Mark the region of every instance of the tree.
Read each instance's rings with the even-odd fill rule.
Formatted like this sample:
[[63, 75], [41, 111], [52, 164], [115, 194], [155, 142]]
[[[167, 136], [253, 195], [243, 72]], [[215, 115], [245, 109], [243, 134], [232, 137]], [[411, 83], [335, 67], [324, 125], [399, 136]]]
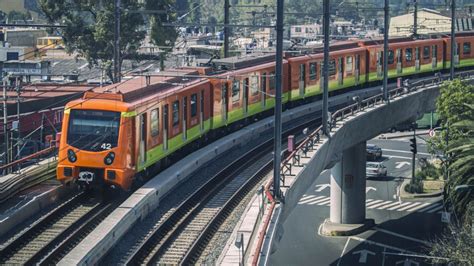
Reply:
[[[114, 44], [114, 20], [115, 0], [109, 0], [97, 1], [83, 0], [79, 1], [75, 0], [40, 0], [39, 3], [42, 10], [50, 22], [61, 23], [67, 27], [61, 29], [66, 48], [69, 53], [76, 52], [81, 56], [86, 58], [90, 65], [108, 65], [109, 67], [105, 70], [110, 79], [114, 81], [110, 62], [113, 58]], [[121, 4], [120, 51], [123, 58], [135, 54], [145, 36], [145, 32], [143, 28], [145, 24], [142, 14], [131, 12], [128, 10], [137, 10], [142, 6], [133, 0], [121, 0]]]
[[465, 118], [453, 124], [452, 127], [460, 132], [460, 137], [454, 141], [449, 146], [448, 154], [449, 152], [451, 162], [449, 166], [450, 178], [448, 181], [448, 191], [449, 201], [452, 203], [455, 210], [460, 216], [463, 216], [465, 209], [473, 198], [474, 194], [473, 190], [463, 191], [456, 191], [454, 187], [461, 185], [474, 185], [474, 104], [464, 104], [468, 108], [461, 116]]
[[474, 184], [473, 176], [474, 170], [474, 141], [473, 137], [474, 131], [473, 123], [474, 119], [474, 86], [458, 80], [454, 80], [443, 84], [440, 91], [440, 95], [437, 101], [437, 112], [441, 121], [441, 134], [432, 138], [429, 144], [431, 152], [442, 151], [445, 156], [445, 167], [449, 162], [449, 178], [447, 182], [445, 191], [447, 200], [457, 214], [462, 216], [466, 205], [472, 196], [472, 192], [460, 193], [455, 191], [455, 187], [459, 185]]
[[474, 252], [472, 247], [474, 246], [474, 239], [471, 234], [472, 232], [468, 223], [466, 223], [458, 227], [450, 226], [447, 231], [433, 241], [430, 251], [430, 255], [432, 256], [431, 262], [436, 265], [440, 263], [443, 265], [471, 265], [474, 261]]

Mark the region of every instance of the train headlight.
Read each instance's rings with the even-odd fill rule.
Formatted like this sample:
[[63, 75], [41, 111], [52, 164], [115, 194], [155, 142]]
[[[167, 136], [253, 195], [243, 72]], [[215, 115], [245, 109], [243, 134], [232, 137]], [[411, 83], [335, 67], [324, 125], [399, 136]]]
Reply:
[[68, 160], [72, 163], [76, 162], [77, 161], [77, 157], [74, 151], [70, 149], [67, 152]]
[[104, 163], [107, 165], [111, 165], [113, 162], [115, 158], [115, 153], [113, 152], [109, 152], [105, 158], [104, 159]]

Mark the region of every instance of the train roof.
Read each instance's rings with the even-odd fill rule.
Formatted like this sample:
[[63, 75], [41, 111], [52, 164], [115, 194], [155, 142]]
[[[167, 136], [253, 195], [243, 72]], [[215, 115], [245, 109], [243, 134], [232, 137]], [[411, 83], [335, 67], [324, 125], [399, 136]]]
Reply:
[[252, 54], [241, 56], [231, 57], [212, 60], [212, 64], [215, 70], [236, 70], [253, 66], [267, 63], [271, 62], [275, 60], [275, 53], [268, 53], [264, 54]]
[[109, 86], [95, 88], [92, 92], [84, 95], [84, 99], [92, 98], [99, 99], [112, 99], [132, 103], [146, 98], [151, 96], [155, 96], [159, 94], [181, 89], [206, 80], [208, 80], [200, 76], [199, 71], [191, 68], [180, 68], [149, 75], [139, 75], [127, 80], [120, 82], [122, 83], [107, 85]]
[[[38, 111], [47, 108], [51, 108], [65, 105], [68, 101], [79, 98], [86, 91], [92, 90], [95, 86], [91, 85], [67, 84], [42, 84], [35, 84], [27, 85], [22, 87], [21, 96], [20, 109], [22, 113]], [[17, 92], [10, 88], [7, 91], [7, 103], [10, 115], [13, 111], [16, 113]], [[3, 89], [1, 85], [0, 89]]]

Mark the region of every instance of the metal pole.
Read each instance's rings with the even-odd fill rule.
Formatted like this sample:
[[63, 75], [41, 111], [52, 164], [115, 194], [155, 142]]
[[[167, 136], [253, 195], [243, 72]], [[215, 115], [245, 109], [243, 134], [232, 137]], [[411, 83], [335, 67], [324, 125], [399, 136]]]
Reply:
[[224, 31], [224, 56], [225, 58], [229, 57], [229, 38], [230, 28], [228, 27], [229, 21], [229, 12], [230, 7], [229, 0], [225, 0], [224, 7], [224, 26], [225, 24]]
[[[17, 101], [17, 122], [18, 120], [17, 129], [17, 135], [16, 133], [17, 141], [16, 139], [17, 152], [16, 157], [19, 159], [21, 159], [20, 151], [21, 152], [20, 146], [21, 142], [20, 137], [21, 137], [20, 132], [20, 102], [21, 88], [20, 86], [18, 77], [16, 77], [16, 83]], [[19, 171], [21, 169], [21, 165], [19, 163], [18, 168]]]
[[120, 64], [120, 1], [122, 0], [115, 0], [115, 20], [114, 43], [114, 83], [120, 82], [121, 77], [120, 76], [121, 69]]
[[[412, 178], [411, 182], [413, 185], [415, 178], [415, 168], [416, 158], [416, 154], [414, 151], [412, 154]], [[414, 125], [413, 130], [413, 138], [415, 141], [415, 146], [416, 144], [416, 128]]]
[[455, 0], [451, 0], [451, 25], [451, 56], [450, 75], [450, 79], [453, 80], [454, 78], [454, 64], [457, 47], [455, 40], [455, 20], [456, 22], [455, 11], [456, 6], [455, 4]]
[[389, 34], [388, 36], [389, 26], [389, 0], [385, 0], [384, 13], [384, 46], [383, 67], [384, 72], [383, 81], [383, 96], [385, 101], [388, 102], [388, 49], [388, 42]]
[[283, 54], [283, 27], [284, 19], [283, 21], [284, 0], [277, 0], [277, 14], [276, 31], [277, 35], [276, 54], [276, 80], [275, 123], [274, 134], [275, 132], [274, 141], [274, 174], [273, 195], [276, 199], [280, 199], [280, 176], [281, 154], [281, 146], [282, 138], [281, 134], [282, 130], [281, 120], [282, 106], [282, 88]]
[[328, 124], [328, 90], [329, 74], [328, 70], [329, 66], [329, 42], [330, 44], [329, 35], [330, 11], [330, 0], [323, 0], [323, 24], [324, 46], [323, 72], [323, 108], [322, 112], [323, 124], [323, 130], [324, 134], [329, 135]]
[[[4, 164], [8, 164], [9, 162], [9, 155], [8, 157], [9, 149], [9, 141], [8, 132], [7, 127], [8, 129], [8, 123], [7, 98], [7, 82], [6, 77], [4, 77], [3, 82], [3, 124], [4, 144]], [[6, 169], [6, 173], [8, 173], [10, 169]]]
[[418, 36], [417, 30], [418, 26], [417, 20], [418, 6], [417, 0], [414, 0], [414, 25], [413, 34], [415, 38]]

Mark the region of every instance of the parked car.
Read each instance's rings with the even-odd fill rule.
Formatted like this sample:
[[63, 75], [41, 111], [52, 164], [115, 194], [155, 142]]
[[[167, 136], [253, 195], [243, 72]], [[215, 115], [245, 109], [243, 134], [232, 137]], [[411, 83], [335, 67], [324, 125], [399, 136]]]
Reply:
[[378, 162], [367, 162], [366, 165], [366, 177], [386, 177], [387, 175], [387, 169], [385, 165], [382, 164], [384, 163]]
[[367, 159], [370, 160], [376, 160], [382, 157], [382, 149], [376, 145], [372, 144], [367, 144], [366, 149]]
[[415, 124], [412, 122], [403, 122], [388, 129], [388, 132], [395, 133], [393, 132], [401, 131], [399, 132], [406, 131], [413, 131], [414, 128], [417, 128], [417, 124]]

